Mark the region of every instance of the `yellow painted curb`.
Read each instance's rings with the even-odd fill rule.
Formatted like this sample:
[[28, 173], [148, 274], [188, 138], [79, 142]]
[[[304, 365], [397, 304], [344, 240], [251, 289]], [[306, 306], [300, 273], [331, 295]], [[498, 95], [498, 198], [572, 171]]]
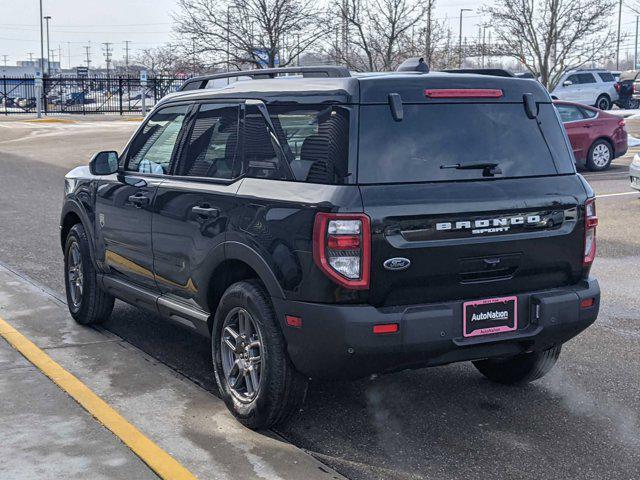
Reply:
[[63, 368], [44, 352], [4, 320], [0, 317], [0, 335], [28, 360], [77, 402], [124, 443], [152, 470], [162, 479], [191, 480], [197, 479], [193, 474], [131, 424], [77, 378]]
[[47, 118], [43, 119], [31, 119], [25, 120], [25, 122], [34, 123], [56, 123], [69, 124], [73, 124], [78, 123], [74, 120], [66, 119], [50, 118]]

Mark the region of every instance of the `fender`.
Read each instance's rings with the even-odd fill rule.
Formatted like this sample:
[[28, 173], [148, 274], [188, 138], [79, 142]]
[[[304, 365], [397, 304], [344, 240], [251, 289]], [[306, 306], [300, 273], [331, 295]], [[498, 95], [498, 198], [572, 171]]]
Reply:
[[85, 209], [75, 198], [67, 197], [61, 211], [60, 224], [60, 235], [61, 247], [64, 253], [66, 238], [63, 238], [62, 231], [64, 220], [69, 213], [74, 213], [79, 217], [81, 222], [87, 233], [90, 255], [95, 268], [99, 270], [97, 266], [95, 255], [95, 248], [94, 223], [90, 218]]
[[283, 290], [274, 273], [268, 264], [259, 253], [247, 245], [233, 241], [228, 241], [224, 243], [225, 247], [225, 256], [227, 260], [239, 260], [244, 262], [252, 268], [259, 276], [265, 285], [270, 296], [279, 299], [285, 299], [285, 295]]

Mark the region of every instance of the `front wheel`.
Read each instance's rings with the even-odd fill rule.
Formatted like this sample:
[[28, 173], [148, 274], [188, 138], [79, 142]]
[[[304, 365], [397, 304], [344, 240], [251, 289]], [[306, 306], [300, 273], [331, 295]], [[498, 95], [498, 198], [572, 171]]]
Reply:
[[88, 240], [85, 230], [81, 224], [76, 224], [70, 230], [66, 240], [64, 253], [65, 281], [67, 304], [72, 317], [79, 323], [85, 325], [102, 323], [110, 317], [114, 304], [114, 297], [101, 289], [97, 282], [96, 272], [91, 259]]
[[487, 359], [473, 362], [474, 366], [486, 377], [492, 381], [503, 384], [518, 384], [531, 382], [541, 378], [551, 370], [556, 363], [561, 351], [561, 346], [559, 345], [540, 352], [526, 353], [507, 358]]
[[252, 429], [265, 429], [283, 422], [300, 409], [306, 395], [307, 379], [296, 371], [287, 354], [284, 339], [274, 313], [270, 299], [262, 284], [256, 281], [244, 281], [231, 285], [224, 294], [216, 311], [212, 333], [212, 354], [215, 377], [221, 397], [234, 416], [244, 425]]

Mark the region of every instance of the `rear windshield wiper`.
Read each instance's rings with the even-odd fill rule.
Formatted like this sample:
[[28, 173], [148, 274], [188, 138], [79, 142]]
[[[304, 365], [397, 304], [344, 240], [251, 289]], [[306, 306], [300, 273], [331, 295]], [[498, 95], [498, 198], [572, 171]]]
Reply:
[[439, 166], [442, 169], [473, 170], [478, 169], [483, 171], [483, 176], [493, 176], [497, 174], [502, 174], [502, 171], [499, 167], [499, 163], [483, 162], [474, 162], [476, 163], [454, 164], [447, 164]]

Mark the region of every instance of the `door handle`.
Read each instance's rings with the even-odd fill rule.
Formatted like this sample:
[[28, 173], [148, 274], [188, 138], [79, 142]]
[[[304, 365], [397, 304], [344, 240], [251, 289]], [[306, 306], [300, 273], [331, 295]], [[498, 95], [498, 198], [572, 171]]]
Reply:
[[592, 128], [593, 125], [591, 124], [586, 124], [585, 123], [584, 128]]
[[140, 208], [149, 204], [150, 202], [150, 198], [144, 195], [140, 194], [136, 194], [128, 197], [129, 202], [135, 205], [136, 207]]
[[195, 206], [191, 208], [192, 212], [201, 217], [210, 218], [215, 218], [219, 216], [220, 212], [218, 208], [202, 206]]

